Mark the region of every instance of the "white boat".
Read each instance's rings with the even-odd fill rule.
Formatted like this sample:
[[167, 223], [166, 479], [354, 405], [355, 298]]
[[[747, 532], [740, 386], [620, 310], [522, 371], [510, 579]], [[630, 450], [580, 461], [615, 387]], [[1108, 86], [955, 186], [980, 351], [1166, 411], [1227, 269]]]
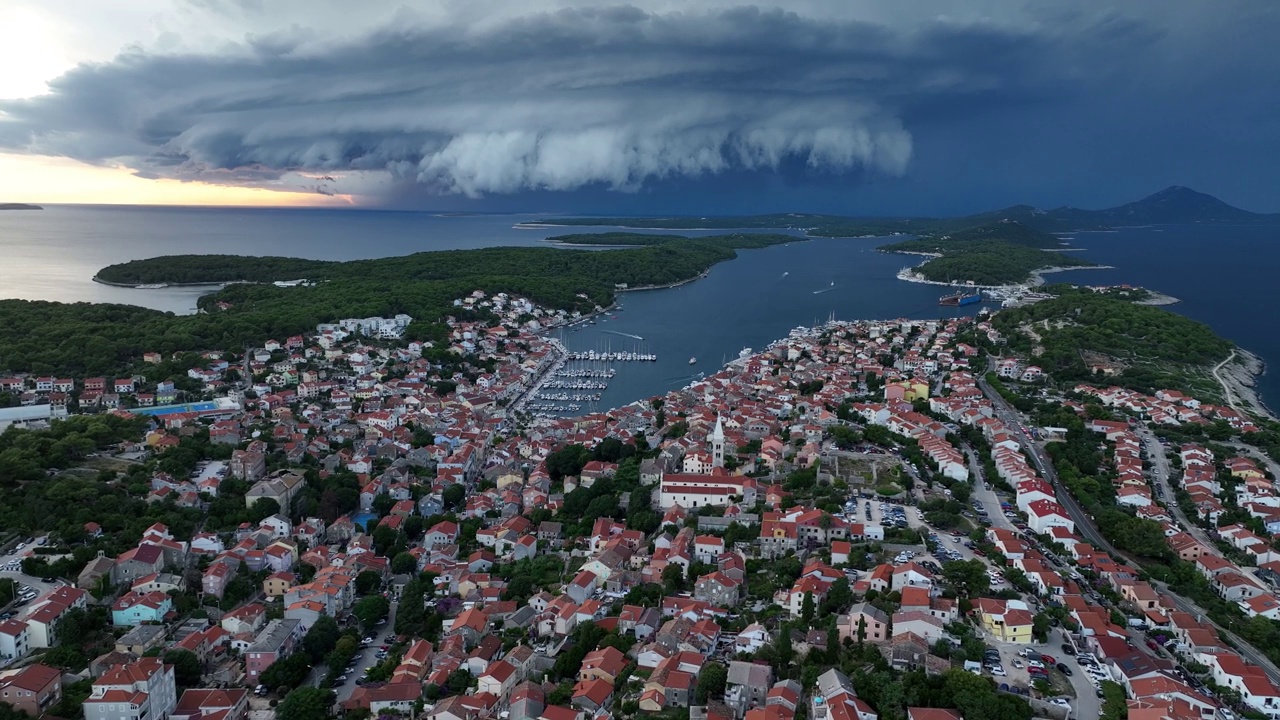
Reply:
[[751, 356], [753, 351], [751, 347], [744, 347], [739, 354], [739, 358], [743, 359], [747, 358]]
[[690, 361], [687, 363], [691, 365], [696, 364], [697, 360], [696, 357], [692, 357], [688, 360]]

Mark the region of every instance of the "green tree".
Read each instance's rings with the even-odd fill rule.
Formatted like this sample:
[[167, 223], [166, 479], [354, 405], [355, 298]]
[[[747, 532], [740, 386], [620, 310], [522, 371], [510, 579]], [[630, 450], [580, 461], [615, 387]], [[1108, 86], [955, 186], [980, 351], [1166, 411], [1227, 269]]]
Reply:
[[722, 698], [724, 694], [727, 680], [728, 667], [718, 662], [707, 662], [702, 668], [697, 679], [696, 696], [698, 704], [705, 705], [710, 701]]
[[285, 688], [294, 689], [303, 682], [310, 671], [306, 655], [302, 653], [296, 653], [285, 658], [278, 660], [264, 670], [258, 679], [260, 683], [274, 689]]
[[392, 558], [391, 565], [391, 569], [394, 574], [410, 574], [417, 570], [417, 561], [415, 557], [408, 552], [402, 552], [397, 554]]
[[336, 695], [332, 690], [308, 687], [301, 687], [290, 692], [280, 703], [276, 708], [276, 720], [323, 720], [333, 717], [332, 709], [336, 701]]
[[321, 615], [304, 636], [302, 644], [303, 649], [313, 664], [321, 661], [335, 646], [341, 633], [340, 629], [337, 623], [330, 615]]
[[801, 616], [806, 625], [811, 624], [815, 614], [815, 602], [812, 592], [808, 591], [803, 594], [801, 609]]
[[352, 609], [353, 614], [359, 619], [366, 632], [372, 631], [376, 626], [377, 622], [387, 617], [390, 608], [389, 601], [381, 595], [371, 595], [356, 602]]
[[173, 649], [164, 653], [163, 660], [166, 664], [173, 665], [176, 685], [182, 688], [198, 687], [201, 683], [202, 677], [202, 668], [198, 657], [190, 651], [181, 649]]

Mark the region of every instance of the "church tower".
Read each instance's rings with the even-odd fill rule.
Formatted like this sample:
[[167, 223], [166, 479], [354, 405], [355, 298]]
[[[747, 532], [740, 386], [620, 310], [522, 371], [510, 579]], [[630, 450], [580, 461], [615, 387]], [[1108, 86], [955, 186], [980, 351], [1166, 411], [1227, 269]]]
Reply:
[[715, 427], [710, 438], [713, 468], [724, 468], [724, 459], [725, 437], [721, 418], [718, 414]]

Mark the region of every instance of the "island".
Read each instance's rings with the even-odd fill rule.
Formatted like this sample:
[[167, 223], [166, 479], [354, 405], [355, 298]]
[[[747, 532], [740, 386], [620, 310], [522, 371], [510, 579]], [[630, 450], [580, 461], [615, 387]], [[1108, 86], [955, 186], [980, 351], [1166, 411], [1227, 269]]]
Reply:
[[0, 203], [0, 210], [43, 210], [44, 208], [38, 205], [19, 203]]
[[922, 255], [928, 258], [916, 267], [904, 269], [897, 277], [904, 280], [945, 285], [960, 285], [988, 288], [1042, 284], [1042, 273], [1075, 268], [1098, 267], [1095, 263], [1062, 252], [1065, 244], [1056, 237], [1015, 221], [1003, 221], [881, 246], [880, 251]]

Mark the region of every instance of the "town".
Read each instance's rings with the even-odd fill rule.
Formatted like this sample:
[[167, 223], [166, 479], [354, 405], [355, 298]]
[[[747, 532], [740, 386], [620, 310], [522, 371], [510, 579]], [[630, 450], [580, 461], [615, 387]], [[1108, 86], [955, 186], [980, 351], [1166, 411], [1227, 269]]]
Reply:
[[[17, 472], [26, 444], [0, 444], [6, 493], [66, 486], [23, 507], [41, 509], [1, 545], [0, 702], [26, 715], [141, 720], [405, 717], [438, 720], [575, 720], [652, 717], [686, 720], [937, 720], [1034, 717], [1157, 720], [1280, 718], [1280, 550], [1280, 468], [1246, 439], [1259, 421], [1240, 408], [1166, 388], [1149, 394], [1096, 381], [1063, 387], [1029, 358], [1011, 355], [990, 315], [955, 319], [835, 322], [794, 332], [677, 391], [622, 407], [572, 416], [550, 411], [574, 358], [545, 330], [573, 321], [516, 296], [478, 291], [457, 300], [446, 338], [403, 342], [411, 317], [350, 319], [245, 351], [204, 348], [181, 377], [0, 377], [14, 406], [0, 409], [1, 438], [36, 437], [82, 421], [84, 473], [64, 481], [63, 467]], [[148, 352], [144, 362], [161, 368], [172, 359]], [[612, 377], [605, 360], [587, 378]]]

